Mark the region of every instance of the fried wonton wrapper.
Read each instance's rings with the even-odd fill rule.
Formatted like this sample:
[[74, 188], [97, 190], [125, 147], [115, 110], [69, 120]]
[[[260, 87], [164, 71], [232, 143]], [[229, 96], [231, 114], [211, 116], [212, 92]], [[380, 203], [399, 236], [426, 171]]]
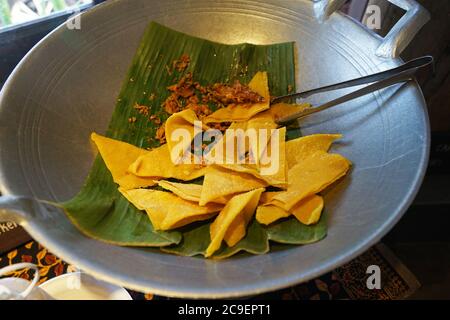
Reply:
[[[248, 149], [257, 151], [252, 151], [255, 158], [252, 162], [255, 163], [237, 163], [237, 161], [223, 161], [223, 162], [216, 165], [226, 169], [244, 174], [250, 174], [256, 179], [265, 181], [269, 185], [281, 188], [286, 188], [287, 186], [286, 144], [285, 141], [286, 129], [285, 127], [278, 129], [271, 129], [273, 131], [269, 139], [269, 143], [267, 144], [251, 147]], [[225, 133], [225, 138], [218, 142], [218, 144], [224, 142], [226, 145], [232, 139]], [[236, 160], [241, 151], [236, 151], [236, 154], [232, 157], [226, 157], [229, 159]], [[217, 150], [217, 148], [224, 150], [225, 147], [221, 147], [217, 144], [213, 150]], [[275, 148], [274, 151], [278, 153], [272, 153], [272, 143]]]
[[304, 199], [297, 204], [292, 208], [290, 212], [283, 209], [274, 205], [262, 205], [258, 206], [256, 213], [256, 218], [259, 223], [266, 225], [268, 225], [282, 218], [288, 217], [292, 214], [302, 223], [306, 225], [311, 225], [317, 223], [320, 219], [324, 204], [323, 198], [317, 195], [313, 195]]
[[166, 190], [173, 192], [176, 195], [185, 200], [196, 202], [199, 203], [202, 189], [202, 185], [194, 184], [190, 184], [180, 183], [163, 180], [158, 181], [158, 185]]
[[[198, 184], [190, 183], [182, 183], [174, 182], [163, 180], [158, 181], [158, 185], [163, 188], [167, 190], [171, 191], [182, 199], [199, 203], [202, 192], [203, 186]], [[227, 203], [230, 197], [220, 197], [211, 202], [223, 204]]]
[[128, 172], [140, 177], [154, 177], [155, 179], [166, 178], [173, 178], [186, 181], [195, 179], [204, 175], [205, 171], [205, 167], [193, 164], [174, 164], [171, 159], [167, 143], [161, 146], [145, 153], [138, 158], [128, 167]]
[[256, 115], [250, 119], [246, 122], [242, 123], [245, 124], [245, 129], [256, 129], [254, 130], [263, 129], [269, 129], [267, 130], [279, 128], [277, 127], [279, 126], [275, 123], [274, 118], [272, 114], [270, 109]]
[[114, 182], [124, 189], [131, 189], [156, 185], [155, 182], [149, 178], [138, 177], [127, 172], [128, 167], [140, 156], [146, 153], [146, 150], [137, 147], [128, 143], [98, 135], [95, 132], [91, 134], [91, 139], [95, 144], [98, 150], [113, 178]]
[[[221, 163], [236, 163], [236, 160], [240, 158], [244, 158], [248, 151], [252, 151], [254, 156], [260, 153], [253, 150], [260, 150], [265, 147], [270, 140], [272, 130], [276, 129], [279, 126], [273, 121], [272, 114], [267, 111], [259, 114], [245, 122], [233, 122], [226, 131], [222, 139], [215, 144], [211, 151], [217, 154], [217, 159], [221, 159]], [[247, 129], [253, 129], [256, 134], [257, 140], [256, 142], [260, 142], [258, 138], [260, 129], [266, 129], [267, 134], [264, 141], [260, 141], [265, 145], [255, 145], [250, 142], [245, 134]], [[234, 149], [235, 153], [231, 155], [226, 153], [226, 146], [232, 144], [234, 147], [238, 141], [238, 135], [237, 130], [241, 130], [244, 141], [244, 148], [241, 150]]]
[[[270, 109], [260, 113], [254, 116], [246, 122], [233, 122], [225, 133], [224, 138], [216, 144], [213, 150], [218, 151], [222, 155], [221, 159], [223, 159], [222, 163], [227, 163], [227, 159], [231, 159], [231, 162], [249, 151], [250, 151], [255, 158], [255, 164], [259, 165], [261, 155], [270, 141], [271, 136], [273, 135], [273, 131], [279, 127], [275, 121], [277, 118], [289, 115], [296, 112], [302, 111], [311, 105], [308, 104], [296, 105], [281, 103], [270, 106]], [[227, 144], [237, 142], [236, 134], [231, 135], [229, 130], [236, 130], [240, 129], [244, 131], [247, 130], [253, 130], [256, 132], [258, 139], [256, 139], [257, 145], [246, 143], [245, 148], [242, 153], [231, 155], [232, 156], [225, 154], [225, 148]], [[261, 139], [261, 129], [265, 129], [266, 132], [265, 139]]]
[[[172, 162], [176, 163], [180, 163], [180, 162], [186, 154], [186, 150], [190, 149], [191, 144], [196, 134], [209, 129], [209, 127], [205, 125], [201, 122], [201, 126], [195, 128], [195, 123], [200, 121], [194, 111], [190, 109], [187, 109], [180, 112], [174, 114], [170, 116], [167, 120], [165, 124], [165, 134], [167, 141], [168, 148], [171, 153]], [[180, 142], [179, 140], [175, 141], [171, 140], [177, 136], [173, 133], [181, 132], [177, 130], [183, 130], [190, 135], [191, 139], [184, 139]], [[179, 135], [177, 138], [178, 139], [182, 138]]]
[[277, 119], [299, 112], [303, 111], [311, 106], [310, 104], [306, 103], [301, 104], [297, 104], [277, 103], [278, 104], [271, 105], [269, 109], [265, 111], [259, 113], [250, 118], [247, 122], [243, 122], [243, 129], [253, 128], [255, 129], [259, 129], [263, 128], [268, 129], [275, 129], [279, 127], [279, 125], [275, 123]]
[[229, 247], [232, 247], [245, 237], [246, 233], [247, 227], [252, 218], [255, 213], [255, 210], [258, 205], [259, 201], [259, 196], [265, 189], [257, 189], [260, 191], [256, 191], [256, 195], [252, 197], [250, 201], [247, 204], [242, 211], [231, 224], [225, 234], [224, 240]]
[[[243, 122], [233, 122], [225, 132], [221, 138], [213, 144], [211, 150], [205, 150], [204, 160], [207, 165], [210, 164], [241, 163], [238, 159], [245, 160], [246, 154], [249, 149], [248, 141], [245, 132], [247, 123]], [[243, 140], [239, 145], [238, 140]], [[231, 150], [226, 150], [228, 146]]]
[[261, 129], [266, 129], [266, 136], [264, 141], [262, 145], [258, 145], [259, 154], [253, 154], [257, 156], [256, 157], [256, 163], [259, 164], [261, 154], [269, 143], [272, 134], [272, 130], [276, 129], [280, 126], [276, 122], [277, 119], [281, 117], [287, 116], [294, 113], [299, 112], [304, 110], [310, 106], [309, 104], [295, 105], [296, 104], [277, 103], [279, 104], [272, 105], [269, 110], [267, 110], [256, 115], [250, 119], [245, 123], [245, 130], [252, 129], [257, 131], [260, 135]]
[[249, 119], [255, 115], [265, 110], [269, 109], [270, 103], [270, 96], [268, 84], [268, 78], [266, 72], [257, 72], [248, 85], [250, 89], [254, 91], [264, 98], [264, 101], [260, 103], [256, 103], [249, 106], [247, 105], [232, 105], [225, 108], [219, 109], [204, 119], [204, 123], [221, 122], [236, 122], [245, 121]]
[[305, 159], [315, 152], [320, 151], [327, 152], [334, 141], [343, 137], [339, 134], [315, 134], [313, 135], [306, 136], [291, 140], [286, 142], [286, 159], [288, 168], [292, 168], [295, 164]]
[[268, 111], [265, 112], [270, 112], [271, 115], [273, 120], [275, 121], [280, 118], [288, 116], [292, 114], [300, 112], [305, 110], [312, 106], [308, 103], [296, 104], [279, 103], [272, 105]]
[[[239, 235], [236, 235], [233, 226], [236, 219], [241, 219], [248, 222], [251, 218], [259, 201], [260, 195], [265, 189], [261, 188], [234, 196], [225, 206], [211, 225], [210, 230], [211, 242], [206, 251], [205, 257], [210, 257], [213, 253], [219, 249], [224, 238], [227, 238], [229, 243], [234, 245], [239, 241], [241, 237], [245, 236], [245, 229], [243, 236], [240, 229]], [[240, 223], [236, 224], [240, 226]]]
[[[240, 164], [244, 163], [251, 164], [255, 164], [259, 166], [261, 158], [271, 140], [271, 137], [277, 135], [284, 140], [277, 143], [284, 145], [286, 129], [277, 129], [278, 125], [274, 122], [273, 117], [269, 110], [259, 114], [244, 122], [233, 122], [225, 132], [222, 138], [213, 144], [211, 150], [206, 152], [205, 163], [228, 164]], [[284, 151], [282, 157], [284, 160]]]
[[208, 203], [217, 201], [217, 199], [230, 198], [230, 196], [240, 193], [260, 188], [266, 187], [267, 183], [249, 174], [232, 171], [216, 166], [211, 166], [206, 169], [201, 196], [199, 204], [202, 206]]
[[274, 205], [268, 204], [276, 195], [282, 193], [279, 191], [275, 192], [266, 192], [262, 193], [256, 212], [256, 219], [259, 223], [267, 225], [272, 223], [282, 218], [290, 216], [290, 213], [289, 213], [283, 209], [278, 207]]
[[286, 189], [287, 188], [286, 183], [280, 183], [280, 180], [277, 180], [277, 178], [271, 175], [266, 176], [261, 174], [256, 166], [257, 165], [241, 164], [225, 164], [219, 166], [222, 167], [222, 168], [239, 173], [251, 175], [252, 176], [256, 179], [263, 181], [268, 185], [274, 186], [282, 189]]
[[322, 151], [318, 151], [298, 163], [289, 169], [288, 177], [289, 185], [286, 191], [281, 192], [272, 198], [269, 203], [282, 208], [289, 212], [295, 205], [305, 198], [314, 194], [318, 193], [345, 175], [349, 169], [351, 165], [350, 161], [338, 154], [330, 154]]
[[267, 192], [263, 192], [260, 198], [259, 204], [264, 205], [264, 204], [268, 204], [275, 196], [283, 192], [284, 191], [265, 191]]
[[250, 119], [249, 118], [247, 127], [252, 128], [268, 128], [270, 127], [274, 129], [280, 126], [276, 122], [277, 119], [288, 116], [295, 113], [303, 111], [311, 106], [310, 104], [306, 103], [301, 104], [297, 104], [277, 103], [278, 104], [271, 105], [269, 109], [260, 113], [259, 113]]
[[[202, 185], [194, 184], [180, 183], [163, 180], [158, 181], [158, 185], [167, 190], [172, 192], [181, 198], [185, 200], [191, 201], [199, 203], [203, 186]], [[229, 199], [226, 197], [222, 197], [217, 199], [211, 202], [222, 204], [226, 204]]]
[[[228, 246], [232, 247], [238, 242], [245, 236], [248, 220], [241, 217], [234, 221], [232, 227], [230, 227], [231, 233], [227, 233], [224, 239]], [[276, 185], [274, 186], [283, 185], [283, 187], [286, 183], [286, 169], [284, 163], [284, 156], [279, 162], [277, 174], [270, 176], [271, 178], [269, 180], [265, 179], [269, 176], [262, 176], [262, 180], [267, 181], [271, 180], [271, 185]], [[280, 151], [283, 155], [285, 151], [284, 148], [285, 134], [286, 128], [282, 128], [282, 133], [279, 137], [280, 141]], [[269, 193], [265, 192], [265, 198], [270, 198], [279, 193], [277, 192], [273, 192]], [[270, 155], [271, 150], [269, 150]]]
[[222, 209], [224, 205], [216, 204], [212, 204], [201, 207], [196, 203], [182, 199], [175, 195], [169, 192], [147, 189], [139, 189], [127, 190], [119, 189], [123, 196], [139, 209], [146, 211], [150, 219], [155, 230], [168, 230], [180, 227], [196, 221], [202, 221], [210, 218]]
[[287, 187], [287, 170], [288, 168], [286, 164], [286, 145], [285, 141], [286, 133], [286, 126], [276, 130], [272, 135], [269, 143], [261, 154], [258, 164], [258, 169], [263, 179], [273, 186], [283, 188]]
[[324, 201], [322, 197], [318, 195], [314, 195], [304, 199], [297, 204], [291, 209], [291, 213], [302, 223], [306, 225], [310, 225], [315, 224], [320, 220], [321, 215], [324, 205]]
[[256, 220], [260, 223], [266, 225], [268, 225], [280, 219], [285, 218], [290, 216], [290, 213], [281, 208], [278, 207], [274, 205], [261, 205], [257, 207], [256, 214]]

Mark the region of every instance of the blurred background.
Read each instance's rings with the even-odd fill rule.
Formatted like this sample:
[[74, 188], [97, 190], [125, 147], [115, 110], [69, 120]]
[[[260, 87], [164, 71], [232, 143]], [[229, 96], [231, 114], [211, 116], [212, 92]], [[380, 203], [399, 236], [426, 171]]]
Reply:
[[30, 21], [51, 15], [53, 13], [92, 3], [92, 0], [0, 0], [0, 27], [5, 27]]

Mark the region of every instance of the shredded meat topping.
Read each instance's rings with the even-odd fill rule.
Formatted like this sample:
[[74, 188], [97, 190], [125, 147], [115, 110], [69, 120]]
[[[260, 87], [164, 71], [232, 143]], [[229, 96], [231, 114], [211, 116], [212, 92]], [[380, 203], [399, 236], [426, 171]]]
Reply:
[[161, 143], [159, 144], [164, 144], [166, 142], [165, 129], [165, 125], [163, 124], [157, 129], [155, 138]]
[[[232, 85], [220, 83], [204, 86], [194, 80], [191, 72], [183, 72], [189, 67], [190, 57], [184, 53], [180, 58], [172, 62], [171, 68], [167, 65], [165, 66], [170, 76], [176, 71], [183, 75], [179, 78], [178, 82], [172, 85], [167, 88], [170, 93], [162, 105], [166, 113], [170, 115], [186, 109], [192, 109], [200, 119], [212, 114], [211, 105], [215, 105], [216, 109], [228, 106], [232, 107], [238, 104], [246, 106], [254, 103], [263, 102], [264, 98], [247, 86], [242, 84], [237, 79]], [[158, 128], [155, 135], [155, 139], [164, 144], [166, 140], [163, 121], [165, 117], [161, 118], [160, 115], [151, 114], [151, 108], [146, 106], [135, 104], [134, 108], [141, 115], [148, 117]], [[212, 123], [210, 126], [221, 131], [225, 131], [229, 127], [230, 123]], [[128, 122], [133, 123], [138, 119], [135, 117], [131, 117]], [[155, 100], [155, 94], [149, 95], [149, 101]]]
[[190, 62], [190, 58], [187, 54], [183, 54], [179, 59], [174, 61], [173, 64], [173, 69], [178, 70], [176, 71], [181, 72], [183, 71], [188, 67]]
[[237, 79], [232, 86], [228, 85], [219, 83], [212, 86], [212, 93], [215, 100], [225, 105], [234, 104], [248, 104], [261, 102], [265, 99], [257, 93], [253, 91], [247, 86], [240, 83]]

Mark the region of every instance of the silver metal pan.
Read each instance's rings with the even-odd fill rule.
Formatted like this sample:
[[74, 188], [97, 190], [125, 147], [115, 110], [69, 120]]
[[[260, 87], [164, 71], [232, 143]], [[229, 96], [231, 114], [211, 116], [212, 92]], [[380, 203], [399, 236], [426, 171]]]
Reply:
[[[321, 242], [304, 246], [295, 246], [260, 256], [241, 256], [222, 261], [180, 257], [149, 250], [113, 246], [82, 236], [61, 211], [18, 196], [60, 201], [69, 199], [78, 192], [91, 166], [94, 157], [89, 142], [90, 131], [104, 132], [110, 118], [120, 87], [144, 29], [151, 20], [194, 35], [225, 43], [251, 42], [260, 44], [296, 40], [298, 47], [298, 87], [300, 91], [339, 82], [397, 66], [403, 62], [397, 57], [428, 18], [428, 13], [413, 0], [390, 0], [408, 11], [385, 39], [381, 38], [348, 17], [336, 11], [344, 1], [270, 0], [221, 1], [205, 0], [187, 1], [123, 0], [110, 1], [81, 15], [81, 30], [70, 30], [64, 24], [42, 40], [22, 61], [5, 84], [0, 94], [0, 185], [3, 195], [0, 199], [0, 220], [10, 219], [22, 224], [34, 238], [63, 259], [104, 280], [138, 290], [169, 296], [200, 298], [246, 296], [285, 287], [316, 277], [352, 259], [378, 241], [401, 217], [415, 196], [425, 171], [429, 148], [429, 128], [425, 103], [420, 89], [415, 82], [394, 86], [308, 118], [303, 124], [304, 134], [342, 132], [346, 138], [334, 149], [354, 162], [352, 174], [326, 194], [327, 210], [330, 214], [328, 237]], [[313, 103], [328, 101], [344, 92], [331, 92], [314, 97]]]

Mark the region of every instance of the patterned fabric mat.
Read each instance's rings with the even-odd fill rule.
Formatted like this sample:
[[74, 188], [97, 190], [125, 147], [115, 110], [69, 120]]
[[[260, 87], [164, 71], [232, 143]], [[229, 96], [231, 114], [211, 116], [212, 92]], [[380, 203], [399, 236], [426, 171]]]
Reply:
[[[290, 288], [254, 297], [250, 299], [275, 299], [298, 300], [323, 300], [346, 299], [380, 299], [384, 300], [399, 299], [404, 299], [411, 295], [420, 286], [416, 279], [396, 257], [382, 244], [373, 247], [357, 258], [343, 266], [318, 278]], [[5, 254], [0, 257], [0, 268], [9, 265], [22, 262], [29, 262], [37, 265], [41, 276], [40, 283], [65, 273], [77, 271], [76, 267], [65, 262], [51, 253], [38, 243], [32, 241]], [[372, 265], [380, 266], [381, 276], [381, 289], [368, 289], [366, 283], [370, 274], [366, 274], [367, 268]], [[134, 300], [168, 299], [149, 293], [141, 293], [129, 290]], [[9, 277], [19, 277], [30, 280], [33, 274], [29, 270], [25, 269], [10, 273]]]

